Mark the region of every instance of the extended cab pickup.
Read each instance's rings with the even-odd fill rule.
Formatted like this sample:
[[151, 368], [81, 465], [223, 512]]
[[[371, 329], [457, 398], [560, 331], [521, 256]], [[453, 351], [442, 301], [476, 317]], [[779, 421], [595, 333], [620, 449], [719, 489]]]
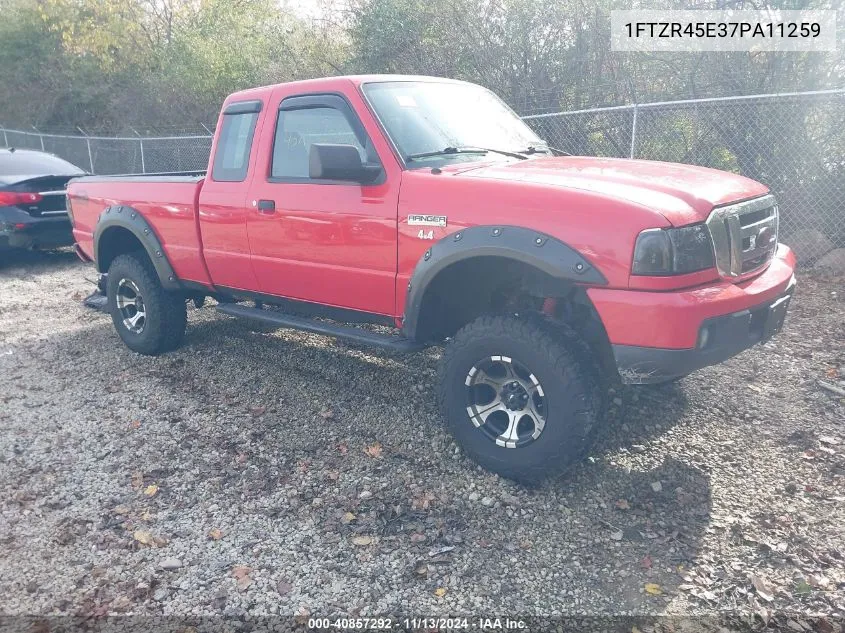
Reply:
[[[444, 343], [438, 398], [448, 427], [467, 453], [486, 467], [510, 477], [532, 481], [563, 469], [583, 455], [601, 418], [607, 382], [652, 383], [671, 380], [726, 359], [780, 331], [794, 286], [792, 251], [779, 243], [777, 202], [764, 185], [737, 175], [694, 166], [645, 161], [565, 156], [551, 148], [490, 91], [468, 83], [425, 77], [367, 76], [311, 80], [241, 91], [226, 98], [217, 126], [207, 173], [76, 178], [67, 189], [79, 257], [96, 263], [116, 330], [129, 349], [147, 355], [176, 349], [186, 328], [186, 301], [213, 297], [221, 313], [326, 334], [398, 352]], [[393, 325], [394, 336], [348, 323]]]

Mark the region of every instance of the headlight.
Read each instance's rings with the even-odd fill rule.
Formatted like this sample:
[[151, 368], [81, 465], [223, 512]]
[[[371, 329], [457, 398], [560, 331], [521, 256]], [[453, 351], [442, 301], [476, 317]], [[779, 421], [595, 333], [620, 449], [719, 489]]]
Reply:
[[688, 227], [665, 229], [649, 229], [640, 233], [636, 241], [632, 274], [639, 275], [662, 276], [689, 273], [713, 267], [715, 263], [712, 241], [708, 229], [703, 225], [693, 225]]

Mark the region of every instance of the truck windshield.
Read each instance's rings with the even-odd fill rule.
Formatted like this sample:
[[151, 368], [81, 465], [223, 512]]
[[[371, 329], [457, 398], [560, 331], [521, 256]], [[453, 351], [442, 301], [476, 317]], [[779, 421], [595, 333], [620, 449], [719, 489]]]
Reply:
[[476, 85], [463, 83], [416, 81], [365, 83], [363, 90], [382, 124], [409, 168], [428, 167], [463, 161], [494, 159], [524, 158], [516, 153], [550, 153], [545, 144], [503, 101], [487, 89]]

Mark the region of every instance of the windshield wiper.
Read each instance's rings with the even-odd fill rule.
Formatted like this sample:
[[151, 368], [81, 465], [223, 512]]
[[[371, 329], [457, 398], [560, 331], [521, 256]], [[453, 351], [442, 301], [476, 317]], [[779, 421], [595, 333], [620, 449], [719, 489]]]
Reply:
[[524, 150], [520, 150], [521, 154], [529, 156], [534, 154], [543, 153], [549, 153], [560, 156], [571, 156], [571, 154], [562, 150], [550, 146], [546, 144], [536, 146], [529, 146]]
[[460, 154], [476, 154], [483, 155], [491, 152], [519, 159], [526, 159], [527, 157], [520, 153], [490, 148], [474, 147], [469, 146], [459, 147], [450, 146], [440, 150], [415, 154], [411, 154], [405, 157], [406, 161], [412, 161], [423, 158], [438, 156], [448, 156]]

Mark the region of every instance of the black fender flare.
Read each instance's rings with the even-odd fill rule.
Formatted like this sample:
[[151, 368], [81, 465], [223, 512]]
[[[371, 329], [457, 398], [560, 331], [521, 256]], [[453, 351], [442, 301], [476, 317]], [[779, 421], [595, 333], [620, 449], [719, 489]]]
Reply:
[[152, 227], [139, 211], [129, 206], [109, 206], [102, 211], [98, 219], [93, 236], [95, 259], [99, 273], [107, 273], [107, 270], [102, 270], [100, 262], [100, 240], [109, 228], [118, 227], [127, 230], [135, 236], [144, 247], [157, 273], [163, 287], [170, 290], [180, 289], [181, 285], [168, 259], [161, 242]]
[[415, 340], [418, 328], [418, 320], [427, 288], [441, 271], [458, 261], [481, 256], [498, 256], [518, 261], [535, 267], [556, 278], [582, 284], [605, 285], [607, 281], [603, 274], [576, 250], [558, 239], [534, 230], [516, 226], [492, 226], [482, 225], [460, 230], [443, 238], [431, 246], [417, 263], [408, 286], [402, 329], [404, 336]]

